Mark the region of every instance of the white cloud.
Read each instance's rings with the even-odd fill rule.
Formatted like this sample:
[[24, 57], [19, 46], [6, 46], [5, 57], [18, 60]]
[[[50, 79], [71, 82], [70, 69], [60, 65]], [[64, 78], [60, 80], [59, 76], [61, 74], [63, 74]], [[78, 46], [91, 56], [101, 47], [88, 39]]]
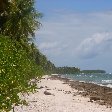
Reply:
[[[106, 59], [107, 55], [105, 54], [109, 53], [108, 58], [109, 59], [111, 59], [112, 53], [112, 28], [112, 11], [102, 12], [82, 13], [71, 12], [69, 13], [65, 11], [63, 13], [58, 11], [58, 13], [56, 14], [51, 15], [51, 16], [44, 19], [42, 23], [44, 25], [43, 26], [37, 34], [37, 41], [39, 49], [50, 59], [57, 65], [68, 65], [66, 64], [73, 65], [75, 63], [79, 65], [80, 61], [80, 59], [81, 57], [84, 61], [89, 58], [91, 61], [94, 57], [94, 61], [99, 55], [103, 60], [104, 56]], [[76, 57], [78, 56], [79, 58]]]
[[104, 33], [98, 33], [94, 34], [91, 38], [87, 38], [83, 41], [82, 42], [78, 47], [76, 50], [77, 50], [77, 55], [78, 53], [79, 57], [88, 58], [92, 58], [96, 56], [107, 52], [111, 50], [112, 50], [112, 33], [106, 32], [108, 33], [102, 32]]

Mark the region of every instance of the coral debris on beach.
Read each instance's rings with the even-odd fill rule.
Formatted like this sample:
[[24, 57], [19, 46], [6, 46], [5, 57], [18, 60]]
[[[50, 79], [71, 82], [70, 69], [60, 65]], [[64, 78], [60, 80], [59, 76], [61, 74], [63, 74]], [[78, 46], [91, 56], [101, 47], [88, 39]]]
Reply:
[[[22, 106], [22, 105], [14, 107], [15, 112], [103, 112], [112, 112], [112, 109], [108, 107], [108, 109], [106, 105], [107, 104], [101, 105], [99, 105], [96, 101], [94, 103], [95, 96], [94, 94], [94, 99], [92, 96], [90, 101], [88, 94], [92, 92], [86, 93], [88, 95], [83, 95], [86, 94], [82, 92], [84, 92], [84, 90], [82, 86], [78, 81], [74, 82], [64, 78], [62, 78], [58, 76], [54, 76], [48, 77], [50, 76], [46, 76], [40, 80], [37, 85], [38, 85], [38, 89], [37, 90], [38, 92], [33, 93], [35, 94], [29, 93], [29, 95], [25, 94], [27, 95], [22, 96], [22, 99], [26, 99], [28, 103], [28, 106]], [[86, 88], [87, 84], [83, 86]], [[100, 100], [98, 98], [97, 102]], [[81, 86], [81, 87], [79, 86], [80, 84]], [[83, 97], [86, 96], [88, 97]], [[107, 91], [106, 89], [105, 91]]]

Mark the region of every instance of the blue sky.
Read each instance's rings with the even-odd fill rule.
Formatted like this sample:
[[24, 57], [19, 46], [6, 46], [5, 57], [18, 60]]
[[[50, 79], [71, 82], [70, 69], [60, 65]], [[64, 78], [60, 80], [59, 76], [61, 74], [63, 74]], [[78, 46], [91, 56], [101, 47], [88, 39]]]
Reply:
[[48, 58], [50, 60], [57, 66], [76, 66], [81, 68], [82, 69], [104, 69], [108, 72], [112, 72], [112, 65], [111, 61], [112, 57], [112, 0], [38, 0], [36, 3], [36, 7], [39, 11], [43, 13], [43, 17], [41, 20], [42, 26], [38, 32], [37, 30], [36, 37], [36, 41], [37, 45], [39, 48]]

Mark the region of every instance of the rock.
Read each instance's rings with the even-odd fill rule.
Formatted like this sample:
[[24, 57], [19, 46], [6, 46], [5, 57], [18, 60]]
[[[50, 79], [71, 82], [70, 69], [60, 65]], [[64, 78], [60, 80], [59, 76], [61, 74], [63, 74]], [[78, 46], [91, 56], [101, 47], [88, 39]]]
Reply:
[[73, 96], [75, 96], [79, 95], [79, 92], [74, 92]]
[[45, 90], [52, 90], [49, 88], [47, 89]]
[[97, 96], [90, 96], [90, 100], [91, 102], [94, 101], [100, 100], [101, 98]]
[[65, 94], [71, 94], [71, 91], [65, 91]]
[[41, 89], [45, 87], [41, 86], [37, 89]]
[[99, 101], [98, 99], [97, 103], [101, 105], [105, 105], [105, 102], [102, 100]]
[[85, 96], [90, 95], [86, 92], [84, 92], [83, 91], [82, 96]]
[[44, 94], [47, 95], [52, 95], [50, 92], [46, 91], [44, 91]]
[[45, 88], [48, 88], [46, 85]]
[[58, 91], [63, 91], [60, 89], [58, 89]]

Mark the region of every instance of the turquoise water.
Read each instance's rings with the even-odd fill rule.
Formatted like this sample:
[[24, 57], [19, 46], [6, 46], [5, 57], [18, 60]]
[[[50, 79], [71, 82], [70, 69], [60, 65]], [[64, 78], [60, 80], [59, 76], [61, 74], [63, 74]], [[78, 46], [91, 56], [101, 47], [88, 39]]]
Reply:
[[93, 83], [98, 84], [104, 86], [111, 87], [112, 89], [112, 74], [98, 73], [100, 74], [85, 74], [81, 73], [83, 74], [71, 74], [61, 75], [64, 77], [69, 78], [73, 80], [84, 81], [82, 82]]

